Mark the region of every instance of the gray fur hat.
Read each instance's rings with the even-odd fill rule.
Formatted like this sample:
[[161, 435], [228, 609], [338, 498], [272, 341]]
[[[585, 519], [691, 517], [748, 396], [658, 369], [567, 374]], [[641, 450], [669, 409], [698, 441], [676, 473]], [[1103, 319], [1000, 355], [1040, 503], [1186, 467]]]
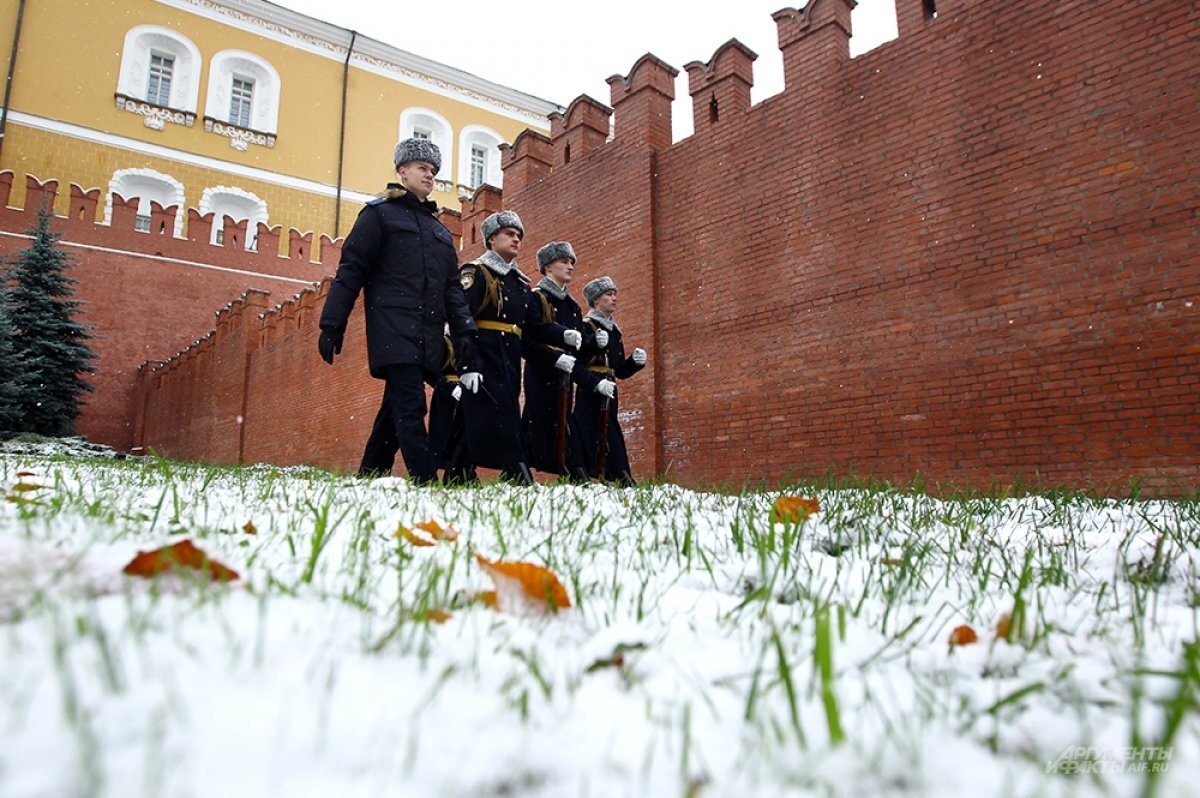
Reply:
[[606, 292], [618, 290], [615, 283], [610, 276], [604, 276], [599, 278], [594, 279], [586, 284], [583, 289], [583, 295], [589, 306], [594, 306], [595, 301]]
[[537, 252], [537, 258], [539, 269], [544, 275], [549, 264], [557, 260], [569, 260], [574, 264], [577, 259], [574, 251], [570, 243], [565, 241], [559, 241], [550, 243], [540, 248]]
[[409, 138], [399, 142], [396, 146], [394, 152], [394, 163], [397, 168], [403, 164], [412, 161], [422, 161], [432, 164], [435, 172], [440, 171], [441, 165], [441, 154], [438, 146], [428, 139], [416, 138]]
[[501, 229], [505, 227], [511, 227], [520, 231], [523, 238], [526, 233], [520, 218], [513, 210], [502, 210], [487, 217], [481, 224], [481, 233], [486, 243], [490, 249], [490, 238]]

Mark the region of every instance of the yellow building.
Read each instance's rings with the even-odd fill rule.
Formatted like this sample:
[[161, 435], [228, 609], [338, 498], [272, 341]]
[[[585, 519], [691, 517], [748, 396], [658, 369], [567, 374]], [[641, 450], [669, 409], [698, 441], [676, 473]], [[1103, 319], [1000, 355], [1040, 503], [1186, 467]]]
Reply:
[[149, 221], [149, 201], [179, 206], [176, 235], [181, 235], [187, 207], [214, 214], [213, 237], [220, 236], [222, 215], [284, 228], [344, 236], [362, 204], [394, 177], [390, 156], [396, 140], [416, 134], [433, 139], [444, 155], [434, 199], [441, 205], [457, 209], [460, 197], [481, 183], [502, 185], [499, 145], [529, 127], [546, 133], [557, 105], [409, 53], [370, 38], [260, 0], [6, 0], [0, 7], [0, 52], [17, 54], [5, 64], [11, 90], [4, 110], [0, 165], [17, 176], [11, 204], [24, 206], [24, 173], [61, 182], [57, 212], [66, 214], [69, 183], [102, 190], [98, 221], [111, 218], [112, 193], [139, 198], [139, 216]]

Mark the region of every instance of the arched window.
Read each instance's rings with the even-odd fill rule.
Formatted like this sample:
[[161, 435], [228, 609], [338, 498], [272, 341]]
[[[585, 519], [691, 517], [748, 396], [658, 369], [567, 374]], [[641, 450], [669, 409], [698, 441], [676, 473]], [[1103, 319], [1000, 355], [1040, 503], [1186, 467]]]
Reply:
[[184, 188], [182, 183], [168, 175], [149, 169], [130, 168], [116, 171], [110, 180], [105, 209], [104, 224], [112, 224], [112, 198], [116, 193], [126, 200], [138, 198], [137, 220], [135, 229], [149, 231], [151, 219], [151, 201], [158, 202], [162, 207], [177, 206], [173, 234], [177, 237], [183, 237], [184, 199]]
[[460, 187], [469, 192], [486, 183], [497, 188], [502, 188], [502, 174], [498, 145], [505, 140], [493, 129], [479, 125], [468, 125], [462, 129], [459, 138], [458, 182]]
[[246, 51], [226, 50], [215, 54], [211, 60], [205, 110], [205, 129], [229, 137], [234, 149], [245, 150], [250, 142], [273, 147], [277, 129], [280, 89], [280, 76], [272, 65], [260, 57]]
[[[196, 46], [185, 37], [169, 29], [152, 25], [140, 25], [129, 30], [125, 38], [117, 90], [117, 107], [144, 115], [148, 127], [161, 129], [167, 121], [191, 126], [196, 112], [201, 68], [201, 56]], [[166, 108], [176, 113], [163, 112]]]
[[212, 229], [210, 243], [224, 246], [224, 217], [228, 216], [235, 222], [248, 220], [246, 239], [244, 249], [257, 250], [257, 222], [268, 222], [267, 204], [254, 194], [235, 187], [219, 186], [203, 189], [199, 210], [201, 214], [213, 213]]
[[440, 114], [428, 108], [413, 107], [405, 109], [401, 114], [399, 128], [399, 140], [414, 137], [427, 138], [437, 145], [442, 155], [442, 164], [437, 176], [438, 181], [445, 181], [447, 185], [441, 190], [448, 190], [452, 178], [454, 141], [453, 143], [453, 130], [449, 122]]

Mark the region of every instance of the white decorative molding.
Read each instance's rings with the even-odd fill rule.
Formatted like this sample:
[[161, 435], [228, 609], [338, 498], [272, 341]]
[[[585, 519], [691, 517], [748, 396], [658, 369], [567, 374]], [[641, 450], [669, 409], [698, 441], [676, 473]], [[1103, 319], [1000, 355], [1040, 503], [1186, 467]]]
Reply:
[[[548, 115], [566, 110], [557, 104], [493, 82], [359, 34], [350, 65], [513, 119], [542, 131], [549, 130]], [[253, 33], [341, 63], [346, 60], [351, 31], [281, 7], [252, 0], [155, 0], [161, 4]]]
[[194, 119], [197, 103], [200, 79], [201, 59], [199, 50], [189, 39], [170, 29], [153, 25], [139, 25], [129, 30], [125, 36], [118, 82], [117, 94], [140, 101], [147, 99], [150, 58], [153, 52], [168, 54], [174, 57], [168, 107], [191, 113]]
[[478, 186], [470, 186], [471, 145], [481, 145], [487, 150], [487, 156], [483, 183], [502, 189], [503, 173], [501, 167], [501, 156], [498, 146], [505, 141], [497, 131], [482, 125], [467, 125], [459, 132], [459, 149], [458, 180], [459, 186], [468, 186], [471, 191]]
[[164, 130], [166, 122], [187, 127], [193, 126], [195, 119], [195, 113], [172, 109], [117, 93], [115, 97], [117, 109], [126, 111], [143, 116], [145, 126], [157, 130]]
[[223, 230], [223, 217], [228, 216], [236, 222], [248, 219], [246, 240], [243, 247], [248, 250], [256, 248], [257, 222], [268, 223], [268, 208], [266, 202], [251, 192], [235, 187], [222, 185], [203, 189], [198, 212], [202, 214], [214, 213], [210, 238], [210, 243], [217, 244], [219, 232]]
[[245, 152], [251, 143], [273, 148], [276, 140], [276, 135], [263, 133], [229, 124], [206, 116], [204, 120], [205, 130], [212, 133], [230, 138], [230, 145], [233, 149]]
[[104, 225], [112, 225], [113, 194], [119, 194], [126, 200], [136, 196], [139, 200], [137, 212], [139, 216], [150, 217], [150, 201], [157, 201], [162, 207], [177, 206], [174, 224], [173, 235], [177, 238], [183, 238], [183, 222], [186, 214], [184, 186], [180, 181], [167, 174], [152, 169], [140, 168], [129, 168], [116, 171], [109, 182], [109, 188], [105, 198]]
[[[180, 163], [222, 172], [232, 175], [332, 198], [337, 196], [336, 186], [237, 163], [218, 159], [122, 136], [101, 132], [88, 128], [26, 113], [10, 110], [9, 122], [44, 131], [56, 133], [92, 143], [122, 149], [139, 155], [164, 158]], [[374, 198], [374, 194], [352, 191], [342, 187], [341, 196], [345, 201], [367, 202]]]
[[430, 132], [432, 142], [439, 148], [442, 158], [441, 166], [436, 179], [449, 183], [452, 178], [454, 143], [453, 127], [445, 117], [432, 109], [421, 107], [409, 107], [401, 113], [399, 124], [399, 140], [413, 137], [415, 128], [422, 127]]
[[[279, 73], [268, 61], [252, 53], [238, 50], [225, 50], [214, 54], [210, 62], [205, 112], [206, 130], [217, 132], [207, 123], [210, 118], [248, 133], [272, 136], [269, 146], [273, 146], [278, 124], [279, 101], [281, 84]], [[235, 78], [247, 79], [253, 82], [250, 119], [250, 124], [244, 128], [234, 125], [229, 117], [232, 84]], [[253, 141], [253, 137], [242, 134], [219, 133]]]

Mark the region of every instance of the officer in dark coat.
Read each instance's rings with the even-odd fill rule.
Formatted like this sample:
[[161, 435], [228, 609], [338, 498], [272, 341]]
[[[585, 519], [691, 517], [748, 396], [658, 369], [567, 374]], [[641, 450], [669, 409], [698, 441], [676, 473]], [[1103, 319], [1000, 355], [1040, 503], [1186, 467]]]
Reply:
[[554, 343], [578, 349], [582, 341], [580, 332], [547, 322], [530, 289], [529, 282], [516, 263], [524, 228], [517, 214], [511, 211], [501, 211], [486, 218], [480, 226], [487, 249], [480, 258], [463, 265], [459, 274], [461, 286], [478, 329], [478, 354], [475, 371], [462, 374], [463, 402], [469, 458], [474, 465], [500, 469], [504, 478], [526, 484], [533, 484], [522, 434], [519, 401], [521, 386], [521, 355], [523, 338], [532, 343]]
[[390, 474], [397, 448], [401, 451], [409, 476], [420, 485], [436, 478], [435, 463], [425, 423], [425, 383], [435, 384], [446, 355], [442, 334], [447, 321], [458, 343], [459, 361], [469, 362], [475, 349], [476, 329], [457, 277], [457, 257], [451, 234], [434, 216], [438, 206], [429, 198], [441, 160], [440, 150], [429, 140], [413, 138], [399, 142], [393, 156], [399, 183], [389, 184], [385, 195], [368, 203], [359, 215], [342, 248], [341, 259], [320, 319], [319, 352], [328, 364], [340, 352], [347, 321], [359, 293], [363, 293], [370, 375], [385, 382], [382, 401], [358, 471], [363, 476]]
[[630, 357], [625, 356], [621, 331], [613, 316], [617, 302], [617, 288], [612, 279], [606, 276], [590, 281], [584, 288], [584, 296], [590, 307], [584, 322], [595, 332], [606, 331], [608, 339], [607, 345], [585, 361], [576, 398], [575, 415], [589, 475], [630, 486], [634, 485], [623, 435], [619, 425], [616, 380], [631, 377], [646, 365], [646, 351], [640, 348], [634, 349]]
[[[531, 466], [537, 470], [566, 477], [575, 482], [588, 482], [580, 438], [572, 413], [577, 357], [560, 345], [528, 341], [524, 347], [524, 403], [522, 419]], [[591, 326], [585, 326], [579, 305], [569, 293], [569, 286], [576, 264], [576, 256], [570, 242], [549, 243], [537, 251], [538, 266], [543, 277], [533, 290], [537, 305], [547, 320], [581, 332], [584, 338], [580, 356], [587, 357], [597, 352], [597, 342], [602, 346], [607, 343], [607, 333], [603, 330], [593, 332]]]

